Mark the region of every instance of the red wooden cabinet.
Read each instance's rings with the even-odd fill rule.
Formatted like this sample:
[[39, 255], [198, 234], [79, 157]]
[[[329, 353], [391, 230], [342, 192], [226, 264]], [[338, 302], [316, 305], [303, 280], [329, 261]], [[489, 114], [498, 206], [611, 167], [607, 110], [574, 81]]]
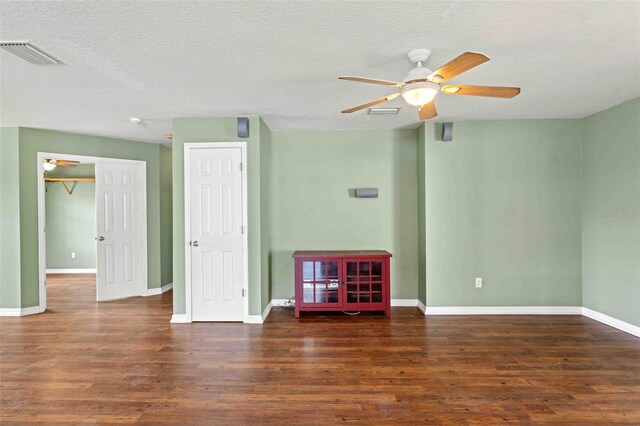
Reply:
[[390, 281], [389, 260], [392, 255], [385, 251], [296, 251], [293, 255], [295, 263], [295, 317], [299, 318], [301, 311], [384, 311], [386, 316], [390, 316]]

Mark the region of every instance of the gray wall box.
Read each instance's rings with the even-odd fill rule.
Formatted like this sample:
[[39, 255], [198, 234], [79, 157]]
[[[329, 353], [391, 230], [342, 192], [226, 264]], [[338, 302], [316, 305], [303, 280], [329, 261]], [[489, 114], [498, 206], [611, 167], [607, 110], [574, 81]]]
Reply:
[[356, 188], [355, 190], [356, 198], [378, 198], [378, 188]]
[[445, 122], [443, 123], [442, 132], [442, 141], [452, 141], [453, 133], [453, 123], [451, 122]]
[[249, 119], [246, 117], [238, 117], [237, 120], [237, 133], [238, 137], [246, 138], [249, 137]]

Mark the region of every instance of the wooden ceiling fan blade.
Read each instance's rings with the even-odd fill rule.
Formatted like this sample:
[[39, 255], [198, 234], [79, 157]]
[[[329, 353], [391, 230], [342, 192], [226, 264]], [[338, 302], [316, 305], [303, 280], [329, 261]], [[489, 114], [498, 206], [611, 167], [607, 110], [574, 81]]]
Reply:
[[350, 113], [364, 109], [378, 104], [392, 100], [396, 98], [401, 95], [398, 93], [396, 93], [391, 95], [354, 107], [341, 111], [343, 113]]
[[484, 54], [475, 52], [465, 52], [433, 72], [428, 78], [428, 80], [439, 84], [448, 80], [470, 69], [490, 60], [491, 59]]
[[441, 91], [447, 94], [474, 96], [493, 97], [504, 98], [512, 98], [516, 96], [520, 93], [521, 89], [517, 87], [480, 86], [462, 85], [449, 85], [442, 87]]
[[433, 118], [437, 116], [437, 113], [435, 105], [433, 101], [430, 102], [422, 106], [418, 111], [420, 118], [420, 120], [427, 120]]
[[402, 87], [404, 83], [385, 80], [368, 78], [363, 77], [351, 76], [340, 76], [339, 79], [352, 81], [359, 82], [374, 84], [389, 86], [393, 86]]
[[57, 163], [56, 165], [60, 167], [73, 167], [77, 166], [75, 164], [65, 163]]

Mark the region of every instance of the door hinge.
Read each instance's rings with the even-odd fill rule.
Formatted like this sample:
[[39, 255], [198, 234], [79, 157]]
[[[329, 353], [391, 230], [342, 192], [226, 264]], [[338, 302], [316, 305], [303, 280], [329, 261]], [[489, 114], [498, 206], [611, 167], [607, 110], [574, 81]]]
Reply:
[[241, 234], [245, 234], [245, 232], [246, 230], [244, 225], [242, 225], [241, 228]]
[[243, 298], [246, 297], [246, 290], [244, 289], [242, 289], [242, 296]]
[[240, 171], [244, 170], [243, 169], [243, 163], [241, 162], [239, 163]]

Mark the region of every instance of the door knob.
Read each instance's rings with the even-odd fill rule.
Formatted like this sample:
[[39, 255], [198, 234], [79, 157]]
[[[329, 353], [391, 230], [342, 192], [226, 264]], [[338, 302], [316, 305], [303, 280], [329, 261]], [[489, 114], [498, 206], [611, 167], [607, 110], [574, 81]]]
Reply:
[[98, 236], [100, 237], [96, 238], [98, 241], [104, 241], [105, 238], [102, 236]]
[[200, 246], [199, 245], [198, 241], [193, 241], [192, 244], [192, 246], [196, 247]]

